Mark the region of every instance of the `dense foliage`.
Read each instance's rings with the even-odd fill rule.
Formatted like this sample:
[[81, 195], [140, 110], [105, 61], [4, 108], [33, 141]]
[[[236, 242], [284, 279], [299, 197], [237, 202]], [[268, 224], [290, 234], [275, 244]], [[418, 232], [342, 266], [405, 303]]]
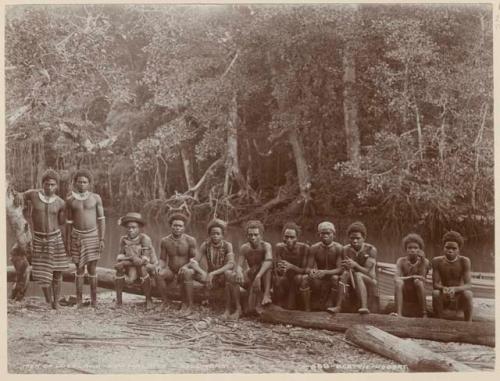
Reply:
[[162, 5], [8, 6], [5, 45], [6, 71], [7, 170], [11, 182], [20, 190], [37, 185], [42, 169], [53, 166], [64, 174], [63, 192], [68, 191], [70, 174], [80, 166], [94, 170], [96, 191], [102, 194], [106, 206], [117, 211], [140, 209], [159, 217], [171, 208], [184, 208], [202, 220], [216, 214], [235, 222], [254, 215], [275, 224], [293, 216], [305, 223], [323, 215], [371, 218], [385, 228], [400, 232], [418, 226], [436, 234], [456, 225], [476, 233], [493, 222], [493, 177], [492, 14], [491, 5], [206, 5], [202, 6]]

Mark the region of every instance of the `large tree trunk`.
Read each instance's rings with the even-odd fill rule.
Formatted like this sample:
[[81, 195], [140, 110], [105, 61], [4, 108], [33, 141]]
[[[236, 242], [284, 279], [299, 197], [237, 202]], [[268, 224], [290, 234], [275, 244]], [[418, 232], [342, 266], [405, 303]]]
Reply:
[[437, 353], [431, 351], [410, 340], [404, 340], [397, 337], [375, 327], [368, 325], [355, 325], [346, 331], [346, 338], [361, 347], [408, 366], [409, 370], [421, 372], [447, 372], [474, 371], [473, 368]]
[[459, 342], [491, 346], [495, 346], [495, 327], [494, 322], [474, 322], [452, 321], [438, 319], [406, 318], [375, 314], [366, 315], [343, 313], [332, 315], [326, 312], [307, 312], [286, 310], [276, 306], [271, 306], [265, 309], [261, 317], [266, 322], [281, 324], [289, 324], [297, 326], [343, 332], [356, 324], [370, 324], [399, 337], [407, 337], [447, 342]]
[[307, 162], [305, 156], [303, 145], [297, 130], [295, 127], [291, 126], [288, 132], [288, 140], [292, 148], [293, 154], [294, 155], [297, 172], [298, 183], [301, 197], [305, 203], [311, 202], [311, 197], [310, 193], [311, 187], [311, 182], [309, 170]]
[[187, 185], [187, 189], [190, 189], [195, 185], [193, 177], [193, 172], [191, 156], [188, 147], [186, 147], [186, 145], [181, 143], [180, 148], [180, 155], [182, 162], [186, 181]]
[[[346, 137], [347, 151], [349, 160], [358, 168], [360, 164], [360, 136], [358, 124], [358, 108], [356, 90], [355, 55], [354, 57], [355, 48], [353, 39], [357, 37], [351, 35], [346, 38], [345, 44], [345, 48], [343, 56], [343, 67], [344, 73], [343, 77], [344, 89], [344, 98], [343, 102], [344, 110], [344, 124]], [[352, 16], [355, 22], [356, 17]]]

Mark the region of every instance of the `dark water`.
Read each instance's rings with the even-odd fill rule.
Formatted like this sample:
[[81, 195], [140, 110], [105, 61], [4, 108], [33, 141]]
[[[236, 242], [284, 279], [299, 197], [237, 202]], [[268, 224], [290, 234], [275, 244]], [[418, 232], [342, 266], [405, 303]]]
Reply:
[[[494, 250], [493, 239], [481, 243], [466, 244], [462, 252], [471, 258], [472, 270], [478, 272], [494, 272]], [[98, 266], [112, 268], [119, 248], [119, 238], [125, 234], [125, 230], [117, 224], [117, 218], [107, 218], [105, 241], [106, 247]], [[369, 233], [368, 241], [378, 248], [378, 261], [394, 263], [402, 254], [400, 243], [401, 237], [393, 237], [389, 235], [378, 235]], [[166, 236], [170, 231], [167, 225], [149, 224], [144, 230], [152, 239], [159, 256], [159, 246], [161, 237]], [[226, 239], [232, 242], [237, 254], [238, 248], [246, 241], [242, 228], [230, 227], [226, 233]], [[207, 236], [205, 225], [195, 224], [188, 229], [187, 233], [196, 237], [199, 245]], [[274, 245], [281, 240], [281, 231], [276, 228], [268, 228], [264, 234], [264, 239]], [[428, 258], [441, 254], [440, 243], [426, 243], [426, 254]], [[299, 239], [310, 244], [317, 241], [317, 234], [313, 231], [304, 231]], [[15, 239], [12, 233], [8, 228], [7, 237], [7, 248], [11, 247]], [[340, 232], [337, 240], [342, 243], [346, 243], [345, 233]], [[340, 227], [348, 224], [339, 224]]]

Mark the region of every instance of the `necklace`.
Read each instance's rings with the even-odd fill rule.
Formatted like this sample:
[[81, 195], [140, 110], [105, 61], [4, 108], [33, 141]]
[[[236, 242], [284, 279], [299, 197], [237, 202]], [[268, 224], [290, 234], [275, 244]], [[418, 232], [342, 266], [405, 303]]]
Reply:
[[46, 204], [50, 204], [54, 202], [56, 200], [57, 196], [55, 195], [50, 196], [46, 196], [41, 190], [39, 193], [38, 191], [39, 199]]
[[77, 200], [84, 201], [88, 199], [90, 194], [89, 190], [82, 193], [72, 191], [72, 196]]
[[445, 260], [449, 263], [452, 263], [458, 260], [458, 256], [456, 257], [454, 258], [456, 259], [450, 260], [446, 257], [446, 255], [444, 256]]

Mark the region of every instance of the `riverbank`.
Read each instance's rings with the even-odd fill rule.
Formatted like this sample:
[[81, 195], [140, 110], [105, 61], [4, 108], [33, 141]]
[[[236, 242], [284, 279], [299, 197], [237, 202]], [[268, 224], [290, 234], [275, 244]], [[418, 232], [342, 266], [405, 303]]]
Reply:
[[[111, 374], [116, 373], [264, 373], [279, 372], [283, 373], [308, 372], [406, 372], [405, 368], [395, 362], [364, 350], [347, 341], [341, 333], [262, 323], [254, 319], [244, 318], [236, 323], [220, 320], [219, 310], [215, 313], [204, 306], [197, 306], [194, 315], [188, 318], [177, 315], [177, 303], [173, 302], [165, 313], [154, 311], [144, 312], [144, 297], [124, 294], [124, 306], [120, 309], [114, 309], [113, 293], [105, 293], [99, 296], [100, 306], [96, 311], [89, 307], [78, 310], [74, 307], [62, 307], [57, 311], [49, 309], [40, 297], [30, 297], [21, 303], [8, 301], [8, 373], [34, 374], [51, 373]], [[494, 349], [480, 346], [454, 343], [447, 344], [418, 340], [420, 344], [452, 356], [457, 360], [479, 369], [492, 369], [494, 364]], [[159, 307], [159, 301], [155, 299], [155, 305]]]

